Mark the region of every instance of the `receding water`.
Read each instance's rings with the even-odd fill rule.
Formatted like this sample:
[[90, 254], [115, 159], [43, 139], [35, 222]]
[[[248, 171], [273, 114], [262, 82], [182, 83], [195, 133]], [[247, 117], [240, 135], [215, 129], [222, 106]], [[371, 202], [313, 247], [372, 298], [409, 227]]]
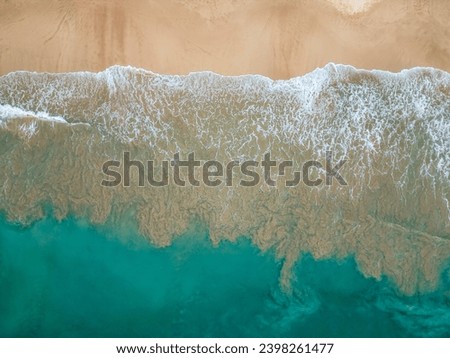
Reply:
[[[0, 336], [166, 337], [352, 336], [377, 337], [450, 336], [450, 73], [430, 68], [415, 68], [396, 73], [360, 70], [349, 66], [330, 64], [301, 77], [277, 81], [257, 75], [229, 77], [204, 71], [183, 76], [160, 75], [141, 69], [115, 66], [99, 73], [74, 73], [58, 74], [17, 72], [0, 77], [0, 212], [11, 221], [0, 221]], [[340, 173], [349, 185], [286, 186], [279, 180], [274, 187], [263, 184], [250, 187], [238, 185], [239, 174], [231, 186], [137, 186], [135, 170], [130, 185], [103, 186], [105, 162], [123, 158], [126, 151], [133, 160], [162, 162], [179, 153], [182, 159], [192, 152], [199, 161], [259, 161], [267, 152], [279, 163], [290, 160], [296, 168], [312, 159], [322, 163], [327, 153], [332, 152], [333, 164], [346, 159]]]
[[211, 246], [206, 228], [196, 224], [167, 248], [155, 248], [141, 239], [124, 241], [107, 234], [105, 228], [99, 229], [69, 218], [59, 223], [52, 219], [41, 220], [26, 228], [12, 225], [1, 219], [0, 227], [0, 337], [246, 337], [279, 336], [283, 337], [334, 336], [394, 337], [415, 336], [450, 336], [450, 282], [448, 271], [444, 272], [440, 288], [432, 294], [410, 297], [401, 296], [387, 280], [378, 281], [364, 278], [351, 258], [343, 261], [327, 260], [316, 261], [310, 256], [305, 256], [296, 267], [292, 294], [283, 293], [279, 288], [278, 279], [282, 263], [277, 260], [272, 252], [263, 253], [243, 237], [235, 243], [223, 242], [217, 247]]

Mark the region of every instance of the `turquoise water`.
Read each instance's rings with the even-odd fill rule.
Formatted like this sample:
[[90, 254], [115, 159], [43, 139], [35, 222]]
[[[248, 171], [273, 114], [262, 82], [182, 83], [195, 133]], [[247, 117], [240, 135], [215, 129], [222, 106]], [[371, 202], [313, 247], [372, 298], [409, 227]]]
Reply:
[[69, 219], [59, 223], [51, 219], [45, 219], [25, 229], [6, 223], [2, 218], [0, 225], [0, 337], [7, 337], [298, 337], [330, 336], [335, 337], [402, 337], [423, 336], [450, 337], [450, 270], [444, 272], [440, 289], [434, 293], [415, 297], [401, 297], [389, 282], [364, 278], [351, 258], [343, 261], [329, 260], [316, 261], [306, 254], [296, 267], [292, 294], [288, 295], [279, 290], [278, 278], [282, 262], [277, 261], [272, 252], [262, 253], [247, 240], [243, 238], [236, 243], [223, 242], [216, 248], [209, 243], [207, 230], [200, 225], [192, 225], [191, 229], [168, 248], [155, 248], [140, 239], [128, 241], [110, 237], [105, 229], [100, 229]]

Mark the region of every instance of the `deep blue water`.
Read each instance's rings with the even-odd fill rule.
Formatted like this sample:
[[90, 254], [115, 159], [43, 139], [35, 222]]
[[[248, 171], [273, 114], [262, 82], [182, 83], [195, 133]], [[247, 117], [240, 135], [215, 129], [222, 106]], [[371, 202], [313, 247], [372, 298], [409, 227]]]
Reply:
[[27, 228], [11, 225], [0, 219], [0, 337], [313, 337], [318, 336], [341, 337], [406, 337], [421, 336], [450, 337], [450, 270], [443, 272], [441, 287], [435, 293], [413, 297], [399, 296], [395, 288], [386, 280], [379, 281], [365, 278], [359, 271], [353, 259], [316, 261], [306, 254], [296, 267], [292, 294], [285, 294], [279, 289], [278, 278], [282, 263], [270, 252], [262, 253], [243, 237], [236, 243], [225, 242], [214, 248], [209, 242], [207, 230], [200, 225], [192, 225], [191, 229], [167, 248], [154, 248], [142, 239], [128, 240], [111, 237], [104, 228], [100, 229], [69, 219], [59, 223], [51, 219], [42, 220]]

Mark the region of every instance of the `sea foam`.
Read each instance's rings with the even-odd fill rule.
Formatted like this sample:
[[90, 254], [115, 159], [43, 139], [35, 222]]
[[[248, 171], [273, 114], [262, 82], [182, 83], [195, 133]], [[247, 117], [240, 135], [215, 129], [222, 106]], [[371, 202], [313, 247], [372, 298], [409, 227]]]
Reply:
[[[184, 76], [162, 75], [136, 68], [115, 66], [99, 73], [84, 72], [59, 74], [16, 72], [0, 77], [0, 162], [10, 170], [0, 172], [0, 207], [10, 220], [28, 223], [45, 216], [45, 205], [50, 205], [57, 219], [64, 219], [70, 212], [98, 223], [117, 225], [126, 218], [136, 221], [141, 234], [159, 246], [170, 245], [174, 237], [184, 232], [192, 220], [199, 219], [207, 226], [213, 243], [248, 235], [261, 250], [273, 249], [285, 261], [280, 282], [288, 291], [292, 266], [306, 252], [317, 258], [354, 256], [363, 274], [379, 279], [387, 275], [405, 293], [428, 291], [436, 287], [442, 267], [450, 257], [449, 185], [450, 181], [450, 74], [433, 68], [415, 68], [398, 73], [358, 70], [350, 66], [330, 64], [306, 75], [288, 80], [274, 80], [258, 75], [228, 77], [209, 72], [197, 72]], [[327, 151], [332, 151], [335, 160], [347, 160], [341, 172], [348, 184], [316, 187], [269, 187], [263, 184], [252, 188], [233, 186], [186, 188], [171, 185], [162, 188], [144, 187], [102, 187], [102, 164], [108, 160], [121, 158], [124, 151], [129, 151], [135, 159], [159, 161], [194, 152], [199, 160], [259, 160], [269, 151], [276, 160], [292, 160], [296, 165], [309, 160], [323, 160]]]

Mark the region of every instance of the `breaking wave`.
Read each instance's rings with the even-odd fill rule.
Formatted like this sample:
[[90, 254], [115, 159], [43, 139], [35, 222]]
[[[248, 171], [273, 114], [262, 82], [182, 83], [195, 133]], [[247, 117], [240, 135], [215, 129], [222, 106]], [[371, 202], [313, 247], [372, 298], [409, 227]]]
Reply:
[[[44, 217], [49, 205], [57, 219], [62, 220], [71, 214], [85, 218], [96, 224], [105, 223], [124, 234], [136, 223], [139, 233], [158, 246], [169, 246], [175, 237], [185, 232], [194, 219], [206, 224], [213, 244], [246, 236], [263, 251], [273, 249], [284, 262], [280, 280], [286, 290], [290, 289], [292, 266], [307, 252], [317, 259], [353, 256], [364, 275], [378, 279], [387, 276], [406, 294], [429, 291], [437, 287], [442, 270], [450, 258], [450, 151], [450, 74], [431, 68], [415, 68], [398, 73], [358, 70], [350, 66], [330, 64], [307, 75], [287, 80], [274, 80], [258, 75], [228, 77], [209, 72], [192, 73], [185, 76], [161, 75], [135, 68], [115, 66], [99, 73], [80, 72], [59, 74], [16, 72], [0, 77], [0, 163], [5, 170], [0, 171], [0, 208], [11, 221], [28, 224]], [[260, 160], [267, 151], [277, 160], [290, 160], [298, 164], [310, 159], [321, 160], [330, 149], [336, 160], [347, 159], [341, 173], [349, 184], [314, 187], [301, 186], [291, 187], [260, 185], [256, 187], [225, 186], [213, 187], [105, 187], [100, 185], [103, 178], [102, 163], [112, 159], [120, 159], [125, 150], [137, 159], [158, 161], [195, 152], [199, 160]]]

